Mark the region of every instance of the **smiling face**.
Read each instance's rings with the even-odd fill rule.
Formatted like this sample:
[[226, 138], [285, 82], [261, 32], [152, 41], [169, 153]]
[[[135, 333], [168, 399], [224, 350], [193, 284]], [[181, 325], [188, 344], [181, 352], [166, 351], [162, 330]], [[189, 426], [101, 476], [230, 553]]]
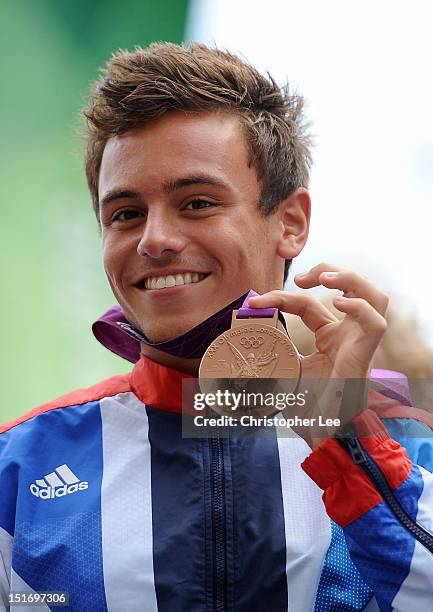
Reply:
[[105, 147], [100, 172], [99, 187], [104, 266], [112, 289], [128, 320], [154, 342], [160, 342], [181, 335], [250, 289], [262, 293], [282, 286], [284, 260], [278, 251], [284, 229], [278, 212], [264, 218], [259, 210], [260, 185], [254, 167], [248, 165], [248, 153], [244, 135], [238, 118], [232, 114], [217, 112], [186, 113], [175, 111], [123, 135], [112, 137]]

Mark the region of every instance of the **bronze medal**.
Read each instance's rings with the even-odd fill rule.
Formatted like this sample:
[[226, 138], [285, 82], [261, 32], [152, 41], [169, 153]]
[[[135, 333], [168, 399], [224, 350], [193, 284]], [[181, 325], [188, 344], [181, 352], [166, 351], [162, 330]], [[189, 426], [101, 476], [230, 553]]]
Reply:
[[[272, 318], [266, 317], [237, 318], [238, 310], [233, 310], [231, 328], [217, 337], [208, 348], [202, 358], [199, 369], [200, 390], [205, 393], [214, 393], [218, 390], [226, 390], [230, 393], [242, 394], [245, 399], [248, 394], [257, 394], [296, 393], [301, 370], [299, 353], [287, 334], [277, 328], [278, 313], [276, 309]], [[215, 405], [211, 407], [217, 414], [239, 418], [244, 415], [268, 416], [278, 412], [272, 404], [253, 405], [247, 401], [233, 410], [232, 406]]]

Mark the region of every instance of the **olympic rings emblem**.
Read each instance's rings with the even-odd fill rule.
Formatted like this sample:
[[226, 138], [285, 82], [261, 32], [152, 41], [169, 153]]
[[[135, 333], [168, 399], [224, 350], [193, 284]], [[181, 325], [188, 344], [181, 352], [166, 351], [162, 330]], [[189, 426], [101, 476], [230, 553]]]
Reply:
[[265, 339], [261, 336], [251, 336], [250, 338], [242, 337], [240, 341], [240, 344], [245, 348], [257, 348], [263, 344], [264, 340]]

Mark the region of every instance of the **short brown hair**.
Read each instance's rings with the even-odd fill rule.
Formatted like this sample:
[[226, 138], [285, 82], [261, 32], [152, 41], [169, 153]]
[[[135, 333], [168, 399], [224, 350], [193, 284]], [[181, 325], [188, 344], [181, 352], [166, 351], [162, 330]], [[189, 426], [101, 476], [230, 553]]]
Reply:
[[[170, 43], [153, 43], [147, 49], [137, 48], [134, 52], [120, 51], [112, 56], [100, 79], [95, 84], [88, 107], [84, 111], [88, 129], [87, 133], [86, 174], [95, 212], [99, 219], [98, 184], [101, 161], [105, 144], [110, 137], [127, 132], [172, 110], [201, 111], [216, 109], [225, 109], [238, 115], [244, 128], [250, 153], [250, 162], [256, 169], [261, 185], [260, 209], [265, 216], [278, 209], [279, 203], [298, 187], [307, 187], [311, 162], [311, 140], [306, 131], [303, 115], [303, 97], [289, 93], [288, 85], [280, 88], [270, 74], [265, 76], [234, 54], [198, 43], [182, 46]], [[286, 262], [285, 279], [287, 275], [289, 262]]]

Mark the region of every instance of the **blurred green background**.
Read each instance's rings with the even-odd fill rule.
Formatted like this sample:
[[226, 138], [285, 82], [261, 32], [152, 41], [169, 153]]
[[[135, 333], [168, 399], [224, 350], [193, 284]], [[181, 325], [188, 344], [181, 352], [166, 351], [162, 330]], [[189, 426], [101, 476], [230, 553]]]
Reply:
[[98, 229], [92, 211], [82, 165], [83, 143], [77, 134], [80, 126], [79, 112], [86, 100], [91, 82], [97, 78], [98, 68], [104, 64], [114, 50], [148, 44], [156, 40], [179, 42], [183, 39], [188, 0], [38, 0], [0, 1], [1, 110], [1, 211], [0, 237], [2, 249], [1, 346], [1, 423], [67, 391], [92, 384], [102, 378], [129, 370], [128, 363], [108, 353], [91, 335], [90, 325], [113, 301], [102, 267]]

